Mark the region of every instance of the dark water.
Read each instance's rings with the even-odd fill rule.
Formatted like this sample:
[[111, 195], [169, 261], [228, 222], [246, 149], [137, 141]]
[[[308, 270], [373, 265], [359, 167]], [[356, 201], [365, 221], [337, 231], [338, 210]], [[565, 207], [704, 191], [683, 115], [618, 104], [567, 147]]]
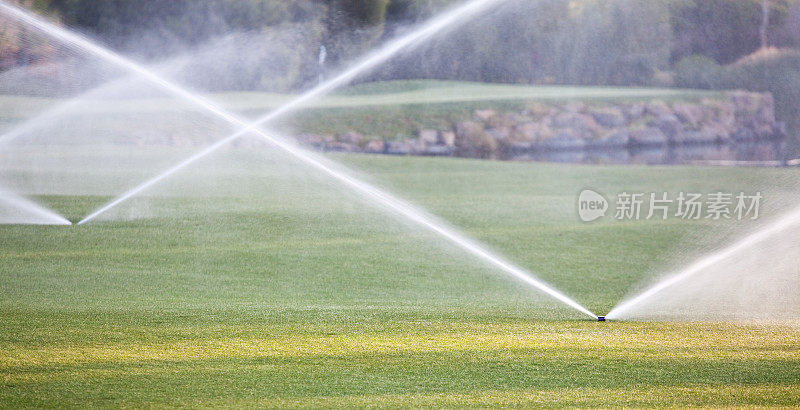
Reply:
[[772, 162], [782, 162], [788, 159], [794, 151], [792, 140], [784, 140], [740, 142], [733, 144], [711, 144], [629, 149], [601, 150], [545, 151], [509, 156], [503, 159], [518, 161], [530, 161], [589, 164], [636, 164], [659, 165], [701, 165], [705, 163], [762, 162], [767, 165]]

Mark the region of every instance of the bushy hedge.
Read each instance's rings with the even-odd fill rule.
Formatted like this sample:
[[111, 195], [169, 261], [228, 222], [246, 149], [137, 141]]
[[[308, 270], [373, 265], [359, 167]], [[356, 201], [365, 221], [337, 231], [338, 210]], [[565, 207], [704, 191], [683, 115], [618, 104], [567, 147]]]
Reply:
[[712, 59], [703, 55], [691, 55], [680, 60], [674, 67], [674, 75], [675, 85], [682, 88], [711, 89], [716, 88], [720, 82], [720, 78], [722, 67]]
[[754, 91], [768, 91], [774, 95], [779, 117], [796, 121], [800, 114], [800, 50], [788, 49], [777, 49], [773, 48], [757, 52], [725, 67], [721, 72], [718, 88], [742, 88]]

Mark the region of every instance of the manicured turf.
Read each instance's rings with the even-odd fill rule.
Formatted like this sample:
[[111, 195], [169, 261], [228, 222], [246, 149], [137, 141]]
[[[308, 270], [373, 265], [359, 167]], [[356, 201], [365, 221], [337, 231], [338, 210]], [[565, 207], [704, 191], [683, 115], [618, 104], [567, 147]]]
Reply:
[[[228, 152], [161, 189], [175, 195], [136, 201], [115, 214], [133, 219], [69, 227], [1, 226], [0, 236], [0, 406], [352, 406], [509, 406], [720, 406], [800, 406], [800, 327], [744, 323], [594, 323], [491, 269], [435, 237], [401, 222], [298, 168], [261, 161], [258, 152]], [[796, 170], [580, 166], [372, 156], [335, 156], [384, 186], [419, 204], [552, 284], [600, 315], [644, 282], [735, 235], [724, 223], [674, 220], [579, 222], [575, 210], [576, 193], [588, 186], [610, 195], [624, 191], [763, 191], [767, 219], [796, 191]], [[111, 172], [88, 160], [68, 181], [21, 172], [19, 179], [37, 186], [56, 179], [61, 190], [74, 193], [81, 182], [93, 187]], [[75, 221], [107, 200], [108, 193], [88, 196], [45, 195], [38, 198]]]
[[[280, 127], [294, 133], [310, 132], [331, 135], [355, 130], [368, 136], [388, 139], [413, 137], [422, 128], [431, 127], [445, 129], [451, 127], [453, 122], [469, 119], [475, 109], [495, 108], [505, 111], [522, 111], [529, 102], [550, 103], [574, 100], [597, 104], [631, 101], [648, 101], [653, 99], [685, 101], [719, 97], [720, 92], [679, 89], [609, 87], [532, 86], [422, 80], [410, 80], [360, 84], [343, 90], [335, 94], [309, 103], [305, 110], [281, 121]], [[74, 108], [71, 114], [93, 115], [95, 119], [122, 115], [128, 119], [135, 115], [151, 115], [161, 113], [169, 120], [175, 121], [177, 112], [195, 111], [195, 107], [187, 106], [166, 98], [123, 100], [99, 100], [95, 97]], [[255, 118], [291, 100], [295, 95], [289, 95], [253, 92], [220, 94], [215, 96], [226, 107]], [[11, 96], [0, 96], [0, 126], [4, 120], [11, 124], [55, 106], [61, 100], [55, 99]]]

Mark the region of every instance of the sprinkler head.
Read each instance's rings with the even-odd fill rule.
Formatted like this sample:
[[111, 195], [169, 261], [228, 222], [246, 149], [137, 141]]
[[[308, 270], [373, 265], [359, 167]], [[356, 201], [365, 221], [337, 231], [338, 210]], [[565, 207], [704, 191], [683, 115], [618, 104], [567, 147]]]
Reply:
[[602, 322], [606, 321], [606, 317], [604, 316], [599, 316], [597, 319], [598, 322]]

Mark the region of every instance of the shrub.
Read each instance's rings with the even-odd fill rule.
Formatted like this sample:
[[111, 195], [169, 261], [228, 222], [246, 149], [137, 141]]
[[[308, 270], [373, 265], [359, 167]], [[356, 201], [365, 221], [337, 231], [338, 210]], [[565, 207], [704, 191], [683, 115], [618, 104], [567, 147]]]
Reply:
[[691, 55], [680, 60], [674, 67], [674, 75], [675, 83], [678, 87], [685, 88], [713, 89], [719, 81], [719, 77], [722, 67], [710, 58], [703, 55]]
[[778, 116], [787, 120], [791, 120], [800, 117], [800, 50], [770, 48], [772, 49], [762, 50], [745, 57], [725, 67], [721, 72], [719, 83], [719, 88], [742, 88], [754, 91], [771, 92], [775, 98]]

